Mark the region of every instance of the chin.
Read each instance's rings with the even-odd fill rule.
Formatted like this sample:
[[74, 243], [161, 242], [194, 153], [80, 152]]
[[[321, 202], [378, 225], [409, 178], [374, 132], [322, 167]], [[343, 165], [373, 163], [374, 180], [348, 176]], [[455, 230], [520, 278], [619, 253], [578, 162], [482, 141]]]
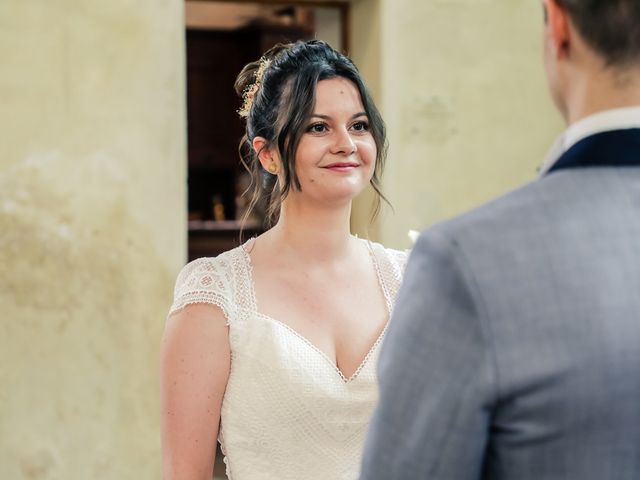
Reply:
[[321, 193], [319, 192], [314, 196], [318, 200], [326, 204], [338, 207], [348, 204], [364, 191], [364, 187], [360, 186], [355, 187], [345, 188], [336, 188]]
[[364, 191], [368, 184], [368, 182], [365, 183], [363, 179], [363, 181], [353, 182], [349, 182], [343, 185], [336, 185], [334, 191], [336, 197], [343, 197], [352, 199], [358, 196]]
[[312, 201], [328, 205], [333, 205], [340, 206], [348, 203], [362, 193], [366, 189], [370, 182], [368, 178], [352, 176], [351, 177], [335, 178], [325, 179], [327, 178], [318, 179], [314, 182], [302, 181], [302, 191], [298, 193]]

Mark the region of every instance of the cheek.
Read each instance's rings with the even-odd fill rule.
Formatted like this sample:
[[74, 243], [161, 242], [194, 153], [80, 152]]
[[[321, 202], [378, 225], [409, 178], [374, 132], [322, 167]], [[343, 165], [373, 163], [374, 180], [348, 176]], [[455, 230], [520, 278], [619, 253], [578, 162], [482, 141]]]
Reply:
[[303, 168], [308, 165], [310, 165], [317, 161], [319, 156], [322, 151], [322, 146], [317, 142], [307, 141], [301, 140], [298, 146], [296, 153], [295, 160], [295, 164], [301, 168]]
[[362, 159], [367, 163], [373, 166], [375, 165], [376, 158], [377, 154], [377, 148], [374, 140], [372, 138], [366, 141], [361, 144], [359, 148]]

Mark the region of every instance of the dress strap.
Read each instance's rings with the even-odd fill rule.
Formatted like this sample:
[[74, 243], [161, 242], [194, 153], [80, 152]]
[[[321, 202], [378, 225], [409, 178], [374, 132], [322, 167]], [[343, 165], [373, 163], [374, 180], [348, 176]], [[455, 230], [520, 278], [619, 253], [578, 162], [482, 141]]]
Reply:
[[386, 248], [379, 243], [369, 242], [382, 287], [389, 306], [389, 310], [391, 311], [396, 299], [402, 280], [409, 253], [408, 251], [395, 250]]

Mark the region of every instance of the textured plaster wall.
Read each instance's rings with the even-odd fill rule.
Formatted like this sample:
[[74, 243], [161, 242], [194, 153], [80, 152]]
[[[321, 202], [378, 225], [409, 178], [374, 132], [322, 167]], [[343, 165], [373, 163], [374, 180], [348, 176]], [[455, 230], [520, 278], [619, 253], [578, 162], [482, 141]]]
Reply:
[[157, 363], [158, 345], [175, 275], [185, 259], [186, 235], [183, 8], [181, 0], [1, 0], [0, 5], [0, 174], [0, 443], [0, 479], [160, 479]]
[[555, 137], [564, 128], [548, 97], [542, 64], [541, 42], [542, 14], [540, 2], [527, 0], [381, 0], [381, 84], [378, 97], [384, 117], [388, 124], [391, 147], [384, 185], [396, 212], [387, 211], [379, 226], [379, 239], [393, 247], [409, 247], [406, 231], [411, 228], [420, 230], [438, 221], [478, 205], [535, 177], [536, 169]]

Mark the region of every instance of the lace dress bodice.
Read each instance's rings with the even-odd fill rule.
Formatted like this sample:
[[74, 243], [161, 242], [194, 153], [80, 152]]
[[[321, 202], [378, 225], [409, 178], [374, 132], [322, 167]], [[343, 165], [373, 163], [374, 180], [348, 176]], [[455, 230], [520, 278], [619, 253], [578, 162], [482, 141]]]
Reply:
[[[377, 387], [375, 367], [380, 343], [386, 331], [386, 327], [352, 376], [347, 379], [332, 360], [310, 342], [286, 325], [257, 311], [249, 256], [244, 245], [212, 258], [201, 258], [186, 265], [178, 277], [171, 313], [193, 303], [209, 303], [219, 306], [227, 319], [231, 354], [231, 369], [222, 405], [219, 439], [225, 458], [227, 476], [232, 480], [353, 480], [358, 479], [362, 449], [368, 423], [377, 399]], [[368, 242], [369, 249], [390, 314], [400, 283], [407, 254]]]

